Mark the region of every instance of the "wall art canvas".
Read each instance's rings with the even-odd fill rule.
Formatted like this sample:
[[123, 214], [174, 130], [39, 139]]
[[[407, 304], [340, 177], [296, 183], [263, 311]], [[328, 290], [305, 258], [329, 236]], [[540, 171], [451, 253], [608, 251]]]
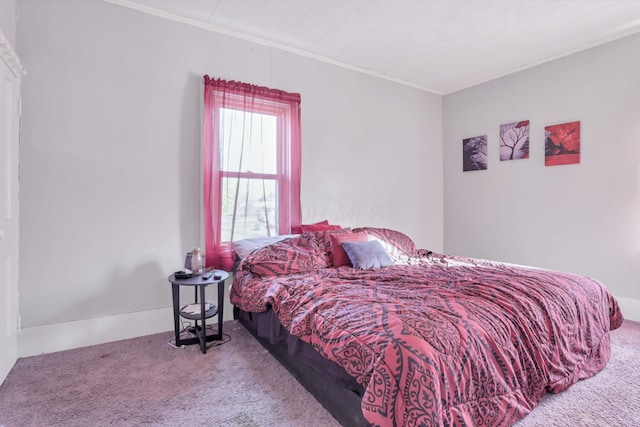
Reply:
[[463, 171], [486, 170], [488, 161], [487, 152], [487, 136], [485, 135], [464, 139], [463, 140]]
[[580, 121], [573, 122], [549, 126], [545, 127], [545, 166], [573, 164], [580, 163]]
[[500, 125], [500, 161], [520, 159], [529, 159], [529, 120], [528, 120], [518, 122]]

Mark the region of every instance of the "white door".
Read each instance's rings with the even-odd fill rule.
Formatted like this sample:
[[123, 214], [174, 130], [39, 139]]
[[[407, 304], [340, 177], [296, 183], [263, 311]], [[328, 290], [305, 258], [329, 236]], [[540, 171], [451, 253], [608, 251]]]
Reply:
[[20, 75], [22, 68], [15, 52], [0, 31], [0, 384], [2, 383], [17, 360], [19, 323], [18, 303], [18, 156], [20, 101]]

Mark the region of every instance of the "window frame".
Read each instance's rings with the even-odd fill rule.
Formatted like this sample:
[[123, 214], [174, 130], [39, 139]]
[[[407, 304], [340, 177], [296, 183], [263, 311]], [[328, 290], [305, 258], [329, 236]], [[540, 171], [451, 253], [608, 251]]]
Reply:
[[[214, 128], [219, 131], [214, 133], [214, 149], [218, 150], [219, 164], [219, 182], [218, 203], [222, 210], [222, 185], [224, 178], [267, 180], [274, 180], [276, 184], [277, 198], [275, 220], [275, 235], [284, 234], [282, 230], [287, 230], [289, 222], [289, 213], [282, 209], [289, 197], [290, 190], [288, 184], [290, 146], [286, 130], [291, 116], [291, 106], [286, 103], [281, 103], [276, 100], [253, 99], [252, 102], [246, 102], [246, 98], [241, 94], [226, 93], [218, 89], [213, 89], [213, 95], [219, 102], [214, 102], [213, 108]], [[253, 113], [276, 116], [276, 173], [262, 173], [231, 171], [223, 169], [223, 160], [220, 156], [223, 136], [223, 129], [220, 122], [222, 109], [235, 110], [245, 113]], [[221, 233], [223, 221], [222, 214], [217, 225]], [[232, 233], [229, 241], [223, 240], [221, 235], [221, 243], [227, 243], [235, 240]]]

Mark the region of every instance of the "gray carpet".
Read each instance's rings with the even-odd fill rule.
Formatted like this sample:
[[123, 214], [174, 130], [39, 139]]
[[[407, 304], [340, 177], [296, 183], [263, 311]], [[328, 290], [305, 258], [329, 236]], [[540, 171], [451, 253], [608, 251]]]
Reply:
[[238, 322], [225, 322], [224, 332], [231, 336], [231, 342], [211, 348], [203, 355], [196, 344], [183, 348], [173, 348], [167, 343], [174, 335], [170, 332], [50, 354], [19, 359], [0, 389], [0, 425], [7, 427], [48, 426], [246, 426], [339, 426], [324, 409]]
[[565, 392], [558, 394], [547, 394], [533, 412], [516, 424], [516, 427], [531, 427], [535, 426], [556, 427], [627, 427], [640, 426], [640, 322], [624, 321], [622, 327], [611, 332], [612, 354], [609, 364], [593, 378], [577, 382]]
[[[225, 331], [233, 340], [221, 346], [210, 348], [204, 356], [195, 345], [176, 350], [167, 343], [172, 336], [170, 332], [62, 352], [20, 359], [0, 389], [0, 427], [47, 426], [338, 426], [336, 422], [309, 393], [292, 378], [239, 323], [225, 322]], [[606, 369], [592, 379], [582, 381], [561, 395], [548, 395], [536, 410], [519, 423], [517, 427], [544, 426], [640, 426], [640, 323], [626, 322], [622, 328], [612, 333], [613, 357]]]

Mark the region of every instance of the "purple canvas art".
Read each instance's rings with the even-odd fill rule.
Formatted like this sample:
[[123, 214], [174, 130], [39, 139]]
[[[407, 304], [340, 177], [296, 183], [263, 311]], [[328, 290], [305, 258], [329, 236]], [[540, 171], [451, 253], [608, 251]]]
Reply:
[[485, 135], [464, 139], [463, 140], [463, 171], [486, 170], [488, 162], [487, 151], [487, 136]]

